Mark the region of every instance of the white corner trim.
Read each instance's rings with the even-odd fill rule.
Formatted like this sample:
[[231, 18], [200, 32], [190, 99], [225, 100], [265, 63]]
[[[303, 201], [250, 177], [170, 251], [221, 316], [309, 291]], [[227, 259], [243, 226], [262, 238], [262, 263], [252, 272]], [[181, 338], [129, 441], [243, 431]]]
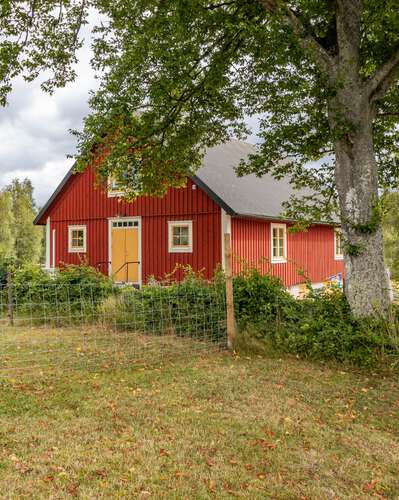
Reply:
[[[87, 247], [87, 229], [86, 225], [69, 225], [68, 228], [68, 252], [71, 253], [86, 253]], [[76, 248], [72, 247], [72, 231], [74, 231], [75, 230], [83, 230], [83, 239], [84, 239], [82, 247]]]
[[53, 229], [52, 232], [52, 264], [51, 268], [54, 270], [56, 266], [55, 267], [56, 255], [56, 229]]
[[46, 269], [50, 269], [51, 267], [51, 224], [50, 217], [48, 217], [46, 222], [45, 237], [45, 265]]
[[227, 214], [225, 210], [221, 207], [221, 260], [222, 270], [225, 270], [225, 240], [224, 235], [226, 234], [230, 234], [231, 236], [231, 216]]
[[[334, 228], [334, 243], [333, 241], [334, 247], [334, 259], [337, 260], [343, 260], [344, 258], [343, 252], [342, 254], [338, 254], [336, 253], [337, 245], [337, 234], [340, 234], [342, 238], [342, 231], [338, 228]], [[341, 243], [342, 245], [342, 242]]]
[[[287, 226], [286, 224], [278, 223], [271, 223], [270, 226], [270, 254], [271, 258], [270, 260], [272, 264], [283, 263], [287, 263], [287, 252], [288, 254], [287, 245]], [[282, 228], [284, 231], [284, 257], [273, 257], [273, 229], [275, 228]]]
[[[192, 220], [183, 220], [177, 221], [171, 220], [173, 221], [168, 221], [168, 253], [193, 253], [193, 224]], [[189, 242], [189, 246], [173, 246], [173, 228], [180, 226], [188, 226]]]

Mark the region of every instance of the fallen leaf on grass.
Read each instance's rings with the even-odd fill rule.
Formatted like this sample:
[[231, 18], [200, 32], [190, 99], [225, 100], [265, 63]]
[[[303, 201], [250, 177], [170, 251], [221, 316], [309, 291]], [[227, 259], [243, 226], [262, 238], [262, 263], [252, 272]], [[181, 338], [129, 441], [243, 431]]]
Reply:
[[264, 439], [256, 439], [254, 443], [254, 445], [256, 445], [261, 446], [261, 447], [266, 449], [270, 449], [274, 450], [276, 448], [276, 444], [268, 441]]
[[107, 477], [107, 471], [104, 469], [99, 469], [94, 471], [94, 474], [99, 477]]
[[214, 493], [215, 491], [216, 493], [216, 482], [214, 480], [210, 480], [208, 483], [208, 487], [209, 491]]

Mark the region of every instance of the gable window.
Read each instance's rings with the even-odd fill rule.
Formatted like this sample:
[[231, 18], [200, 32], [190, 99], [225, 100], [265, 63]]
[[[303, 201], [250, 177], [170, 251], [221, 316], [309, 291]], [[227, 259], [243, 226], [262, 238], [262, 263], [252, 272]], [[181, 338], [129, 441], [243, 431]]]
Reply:
[[169, 253], [192, 252], [192, 221], [168, 221], [168, 239]]
[[68, 249], [69, 253], [86, 253], [86, 226], [68, 226]]
[[111, 176], [108, 179], [108, 197], [114, 197], [123, 196], [124, 192], [122, 188], [122, 183], [118, 180]]
[[338, 260], [343, 259], [343, 241], [341, 229], [337, 228], [334, 231], [334, 245], [335, 259]]
[[286, 224], [275, 224], [271, 223], [271, 261], [274, 263], [282, 262], [286, 262], [287, 256], [287, 247]]

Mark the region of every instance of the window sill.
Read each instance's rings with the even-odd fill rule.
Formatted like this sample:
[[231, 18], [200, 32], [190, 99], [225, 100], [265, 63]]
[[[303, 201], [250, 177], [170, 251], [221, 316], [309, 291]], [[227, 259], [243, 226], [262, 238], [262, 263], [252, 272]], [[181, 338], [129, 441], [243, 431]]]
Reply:
[[271, 262], [273, 264], [278, 264], [287, 263], [287, 259], [272, 259]]
[[193, 253], [192, 248], [181, 248], [174, 247], [170, 248], [169, 249], [169, 253]]
[[107, 197], [110, 198], [119, 197], [123, 197], [124, 195], [124, 193], [122, 192], [107, 192]]
[[68, 253], [86, 253], [86, 249], [68, 249]]
[[344, 257], [342, 256], [336, 256], [335, 255], [334, 260], [340, 261], [344, 260]]

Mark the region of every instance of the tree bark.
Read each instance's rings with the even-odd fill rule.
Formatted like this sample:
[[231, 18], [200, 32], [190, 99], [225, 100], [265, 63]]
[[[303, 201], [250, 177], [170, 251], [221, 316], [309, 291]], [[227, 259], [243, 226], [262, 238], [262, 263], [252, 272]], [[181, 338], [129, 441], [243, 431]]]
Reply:
[[390, 300], [388, 276], [384, 261], [384, 250], [382, 230], [379, 222], [378, 189], [378, 174], [372, 135], [373, 108], [366, 93], [362, 93], [360, 85], [355, 81], [353, 85], [347, 85], [340, 89], [330, 103], [329, 110], [330, 125], [333, 131], [337, 131], [335, 142], [336, 164], [335, 173], [341, 214], [342, 230], [344, 241], [345, 279], [345, 292], [353, 314], [358, 317], [368, 316], [386, 312]]

